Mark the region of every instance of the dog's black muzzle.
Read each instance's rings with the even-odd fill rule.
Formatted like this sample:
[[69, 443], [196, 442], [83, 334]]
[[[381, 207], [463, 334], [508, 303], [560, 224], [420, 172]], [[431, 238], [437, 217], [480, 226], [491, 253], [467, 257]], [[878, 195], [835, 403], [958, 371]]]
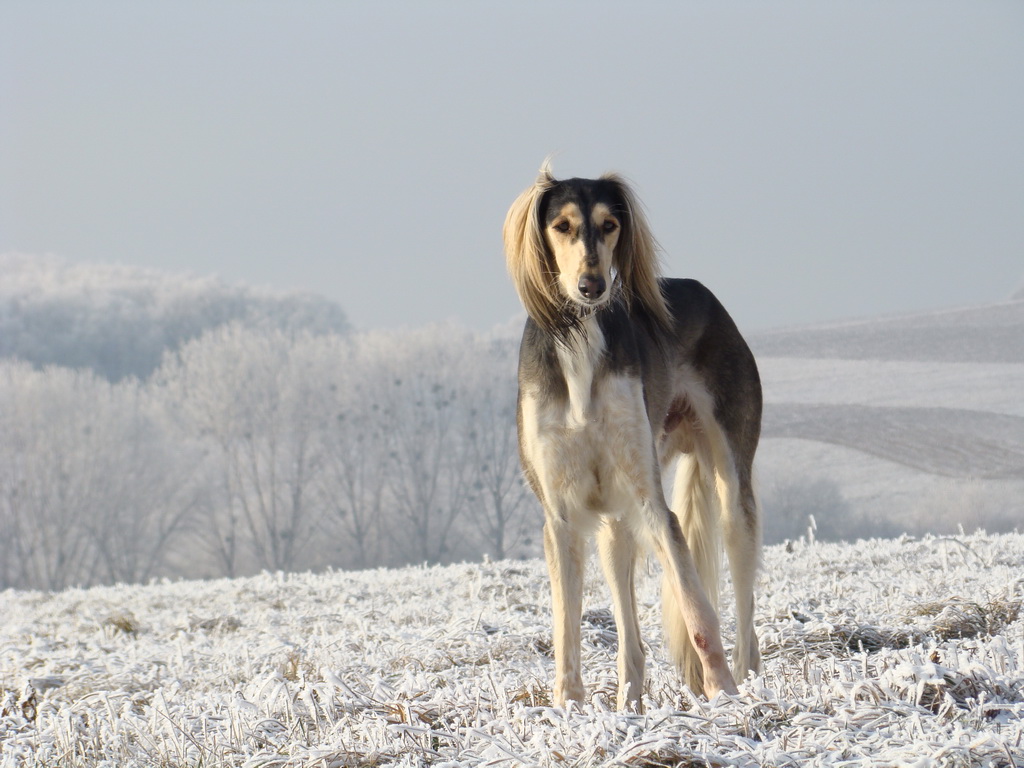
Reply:
[[595, 275], [590, 275], [584, 274], [580, 279], [578, 285], [578, 289], [583, 298], [592, 301], [596, 300], [603, 296], [607, 288], [606, 282], [603, 276]]

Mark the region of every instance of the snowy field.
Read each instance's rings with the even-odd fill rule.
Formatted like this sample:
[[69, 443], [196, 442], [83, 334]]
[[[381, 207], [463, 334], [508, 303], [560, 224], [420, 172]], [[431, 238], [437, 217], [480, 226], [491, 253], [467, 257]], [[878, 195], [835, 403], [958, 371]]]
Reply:
[[[548, 705], [552, 663], [546, 574], [541, 561], [504, 562], [352, 573], [265, 575], [244, 579], [93, 588], [55, 593], [7, 592], [0, 595], [1, 766], [412, 766], [416, 765], [663, 766], [803, 766], [807, 765], [1024, 766], [1024, 535], [910, 539], [841, 545], [799, 542], [766, 550], [757, 615], [765, 662], [763, 675], [745, 681], [740, 698], [708, 702], [691, 696], [666, 664], [661, 646], [656, 567], [641, 569], [641, 621], [650, 656], [644, 715], [614, 712], [615, 637], [607, 593], [595, 566], [588, 575], [583, 645], [589, 701], [569, 712]], [[732, 635], [732, 617], [726, 613], [726, 640]]]
[[766, 401], [762, 441], [758, 451], [757, 467], [764, 489], [769, 495], [773, 483], [825, 479], [835, 484], [854, 512], [868, 518], [890, 521], [897, 531], [923, 527], [919, 521], [932, 521], [932, 530], [984, 527], [998, 520], [1024, 520], [1024, 363], [969, 363], [762, 357], [759, 361]]
[[874, 530], [954, 531], [977, 526], [1010, 530], [1024, 515], [1024, 304], [1020, 301], [766, 333], [751, 338], [763, 380], [766, 403], [763, 434], [757, 462], [765, 498], [771, 501], [774, 488], [822, 482], [834, 486], [855, 519], [875, 522]]

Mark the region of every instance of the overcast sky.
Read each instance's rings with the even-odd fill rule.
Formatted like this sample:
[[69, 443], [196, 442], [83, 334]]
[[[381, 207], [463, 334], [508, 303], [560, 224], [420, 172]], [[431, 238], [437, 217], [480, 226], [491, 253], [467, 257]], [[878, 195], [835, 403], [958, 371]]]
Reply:
[[521, 311], [504, 269], [500, 232], [506, 209], [551, 152], [557, 176], [593, 176], [616, 169], [632, 180], [647, 208], [669, 274], [699, 278], [720, 296], [745, 330], [1006, 299], [1024, 281], [1024, 2], [561, 2], [144, 2], [4, 0], [0, 4], [0, 249], [218, 275], [229, 281], [319, 292], [339, 301], [356, 327], [393, 327], [453, 319], [481, 330], [507, 321]]

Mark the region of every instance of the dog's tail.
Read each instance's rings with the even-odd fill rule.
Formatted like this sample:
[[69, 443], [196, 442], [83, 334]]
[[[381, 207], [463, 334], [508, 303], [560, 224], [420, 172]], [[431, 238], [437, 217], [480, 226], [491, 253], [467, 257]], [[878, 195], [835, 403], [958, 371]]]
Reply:
[[[711, 464], [700, 460], [696, 455], [684, 455], [680, 457], [676, 473], [672, 498], [672, 508], [677, 517], [707, 597], [717, 614], [719, 596], [719, 576], [721, 556], [718, 500], [711, 471]], [[700, 660], [691, 643], [682, 612], [666, 574], [663, 578], [662, 591], [663, 622], [667, 647], [670, 657], [689, 687], [696, 693], [703, 691], [703, 675]]]

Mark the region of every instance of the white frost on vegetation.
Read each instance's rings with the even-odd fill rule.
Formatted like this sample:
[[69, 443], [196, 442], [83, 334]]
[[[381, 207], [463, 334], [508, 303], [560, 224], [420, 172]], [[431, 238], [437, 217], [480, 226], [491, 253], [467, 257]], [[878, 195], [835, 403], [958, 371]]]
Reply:
[[[700, 701], [682, 687], [661, 650], [656, 568], [640, 569], [641, 621], [649, 652], [645, 715], [614, 712], [615, 636], [605, 589], [596, 568], [588, 574], [583, 639], [589, 700], [569, 712], [550, 707], [547, 692], [552, 676], [547, 580], [541, 560], [310, 575], [267, 574], [244, 579], [93, 588], [52, 593], [7, 591], [0, 595], [0, 767], [41, 766], [491, 766], [820, 765], [1007, 766], [1024, 764], [1024, 626], [1019, 614], [1024, 590], [1024, 535], [887, 540], [834, 545], [799, 543], [766, 550], [757, 614], [765, 661], [763, 675], [746, 681], [737, 700]], [[725, 616], [727, 643], [733, 617]]]

